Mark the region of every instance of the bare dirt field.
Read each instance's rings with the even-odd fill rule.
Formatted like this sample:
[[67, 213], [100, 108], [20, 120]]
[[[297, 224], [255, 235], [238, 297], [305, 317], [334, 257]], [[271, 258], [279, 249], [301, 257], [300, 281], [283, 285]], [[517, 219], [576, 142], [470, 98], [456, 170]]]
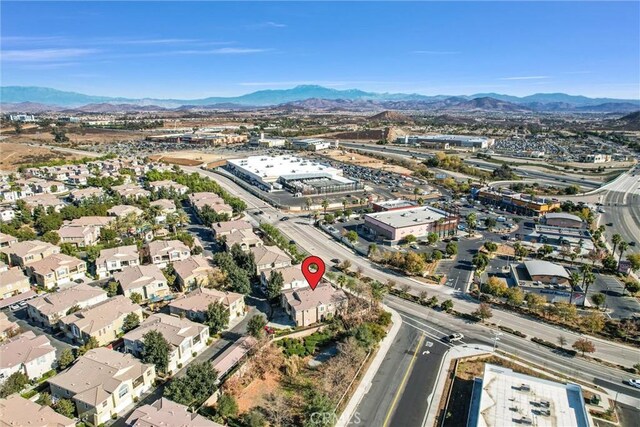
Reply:
[[278, 391], [279, 387], [279, 378], [275, 375], [269, 373], [265, 377], [265, 379], [257, 378], [252, 381], [248, 386], [241, 391], [239, 396], [236, 399], [238, 406], [239, 413], [243, 413], [249, 410], [253, 407], [258, 406], [263, 403], [264, 396]]
[[23, 143], [10, 143], [4, 142], [0, 144], [0, 169], [10, 171], [15, 170], [22, 165], [60, 159], [71, 160], [81, 158], [81, 156], [59, 151], [54, 151], [48, 148], [33, 146]]
[[[64, 127], [65, 134], [69, 139], [69, 143], [81, 145], [94, 145], [143, 140], [145, 136], [142, 132], [96, 129], [90, 129], [75, 127]], [[18, 135], [7, 134], [6, 142], [21, 143], [40, 143], [49, 144], [54, 142], [54, 138], [51, 133], [43, 130], [30, 129], [29, 131]]]
[[331, 159], [345, 163], [352, 164], [359, 166], [368, 167], [396, 173], [400, 174], [411, 175], [413, 172], [405, 167], [387, 164], [383, 161], [372, 157], [357, 153], [344, 152], [338, 149], [336, 150], [329, 150], [324, 152], [323, 154]]
[[162, 160], [168, 163], [173, 163], [183, 165], [198, 165], [204, 163], [210, 163], [230, 158], [227, 156], [211, 153], [206, 153], [198, 151], [174, 151], [166, 153], [161, 153], [151, 156], [150, 155], [151, 160], [158, 161]]

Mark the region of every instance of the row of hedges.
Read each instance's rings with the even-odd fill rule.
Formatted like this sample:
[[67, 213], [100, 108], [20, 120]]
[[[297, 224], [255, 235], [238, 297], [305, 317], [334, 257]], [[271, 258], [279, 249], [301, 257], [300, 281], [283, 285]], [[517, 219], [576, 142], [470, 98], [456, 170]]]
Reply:
[[527, 335], [519, 331], [511, 329], [511, 328], [504, 326], [499, 326], [499, 329], [503, 331], [517, 336], [522, 338], [526, 338], [528, 336]]
[[318, 331], [308, 336], [300, 339], [298, 338], [284, 338], [278, 342], [278, 345], [282, 347], [285, 355], [290, 356], [297, 355], [301, 357], [314, 354], [317, 348], [321, 347], [331, 341], [334, 337], [330, 332]]
[[531, 339], [534, 343], [539, 344], [552, 349], [556, 350], [561, 351], [572, 357], [577, 355], [577, 351], [569, 349], [566, 349], [555, 344], [536, 337], [532, 337]]

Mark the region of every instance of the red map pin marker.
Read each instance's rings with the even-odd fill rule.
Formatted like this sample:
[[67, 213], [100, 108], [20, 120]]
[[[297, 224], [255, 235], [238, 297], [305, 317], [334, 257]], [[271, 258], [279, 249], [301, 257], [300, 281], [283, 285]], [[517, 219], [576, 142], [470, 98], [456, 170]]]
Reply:
[[[302, 261], [301, 265], [301, 269], [304, 276], [312, 290], [314, 290], [322, 278], [324, 274], [325, 270], [325, 265], [324, 261], [320, 258], [316, 256], [309, 256]], [[314, 266], [313, 270], [316, 270], [312, 272], [312, 266]]]

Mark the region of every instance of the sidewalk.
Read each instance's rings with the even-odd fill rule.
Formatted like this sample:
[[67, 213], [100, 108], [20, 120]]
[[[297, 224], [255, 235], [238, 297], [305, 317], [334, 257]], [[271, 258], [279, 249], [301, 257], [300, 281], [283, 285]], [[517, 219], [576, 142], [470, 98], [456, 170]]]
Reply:
[[355, 391], [349, 401], [337, 422], [335, 427], [346, 427], [354, 414], [362, 399], [370, 387], [374, 377], [383, 361], [401, 326], [402, 320], [400, 316], [395, 310], [383, 305], [383, 308], [391, 314], [393, 324], [387, 335], [382, 341], [378, 350], [374, 358]]

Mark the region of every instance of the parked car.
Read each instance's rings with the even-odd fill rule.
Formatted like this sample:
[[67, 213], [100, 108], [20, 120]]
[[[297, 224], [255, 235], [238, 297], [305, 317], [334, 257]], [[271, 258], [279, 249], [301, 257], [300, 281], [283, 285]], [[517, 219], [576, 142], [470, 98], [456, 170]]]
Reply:
[[636, 379], [630, 379], [627, 381], [628, 385], [629, 385], [635, 388], [640, 388], [640, 380]]

